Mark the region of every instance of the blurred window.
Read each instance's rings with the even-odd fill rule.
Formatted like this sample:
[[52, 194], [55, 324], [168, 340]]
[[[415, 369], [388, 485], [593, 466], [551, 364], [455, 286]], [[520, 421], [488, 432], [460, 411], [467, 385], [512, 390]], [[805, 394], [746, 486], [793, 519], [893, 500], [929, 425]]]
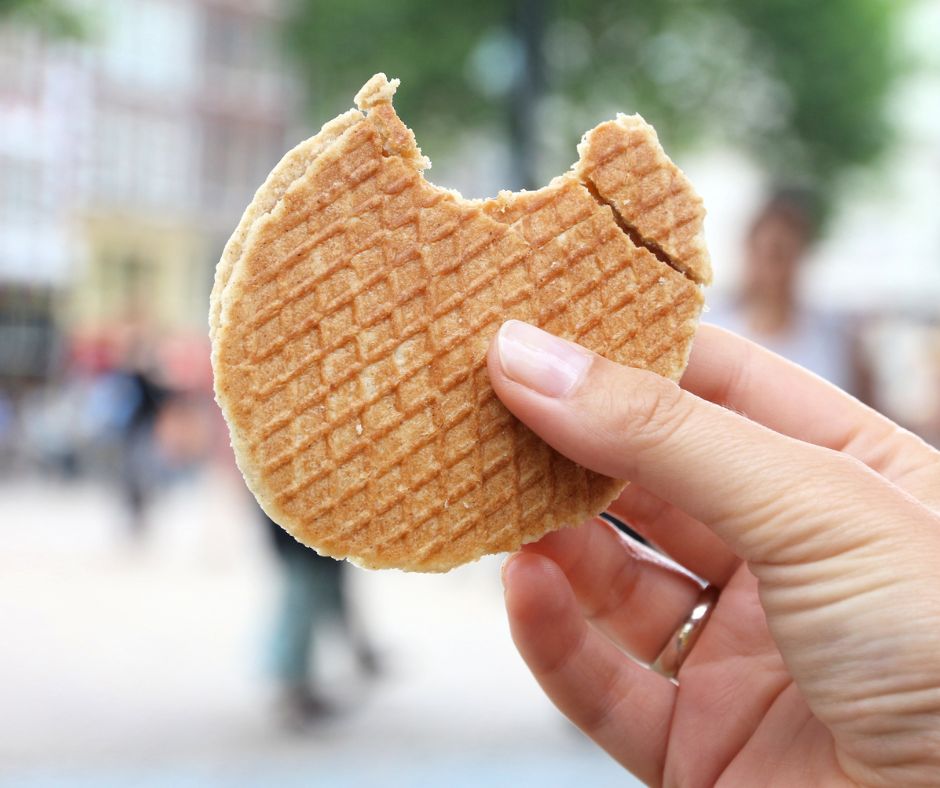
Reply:
[[95, 196], [106, 203], [133, 199], [133, 166], [134, 120], [132, 113], [124, 109], [113, 107], [101, 108], [98, 114], [94, 137], [95, 151], [94, 155], [95, 187]]
[[15, 225], [35, 224], [41, 222], [43, 210], [43, 170], [40, 162], [17, 158], [0, 158], [0, 223]]
[[205, 16], [205, 36], [206, 58], [207, 62], [213, 65], [232, 66], [238, 63], [239, 38], [241, 38], [240, 21], [237, 17], [232, 17], [230, 12], [217, 8], [211, 7], [206, 9]]
[[102, 109], [98, 114], [95, 141], [94, 170], [94, 196], [103, 203], [127, 202], [154, 207], [184, 209], [192, 203], [198, 173], [192, 172], [195, 142], [191, 138], [191, 127], [186, 118], [128, 107], [110, 106]]
[[146, 303], [154, 297], [153, 287], [154, 269], [150, 262], [133, 255], [129, 255], [120, 259], [115, 267], [116, 289], [121, 304], [141, 304]]
[[223, 7], [210, 6], [205, 9], [204, 25], [205, 55], [208, 65], [237, 69], [254, 70], [269, 68], [271, 64], [269, 53], [271, 46], [270, 35], [272, 31], [270, 23], [264, 18], [245, 15], [239, 11]]
[[51, 293], [14, 286], [4, 285], [0, 287], [0, 335], [5, 339], [0, 344], [0, 387], [11, 379], [42, 378], [50, 369], [54, 344], [54, 330], [51, 318]]
[[[227, 117], [211, 117], [204, 122], [202, 146], [203, 154], [203, 198], [210, 207], [218, 203], [224, 206], [244, 204], [261, 184], [276, 161], [283, 144], [279, 128]], [[277, 152], [272, 159], [272, 150]]]
[[232, 144], [229, 126], [224, 120], [208, 119], [203, 123], [201, 144], [202, 150], [202, 168], [203, 200], [207, 205], [223, 201], [227, 182], [229, 178], [229, 164]]
[[12, 26], [4, 27], [0, 26], [0, 73], [3, 77], [0, 81], [0, 94], [11, 93], [31, 97], [38, 97], [41, 80], [41, 45], [35, 33]]
[[108, 77], [119, 84], [147, 89], [172, 90], [182, 88], [194, 78], [195, 17], [190, 5], [172, 0], [138, 0], [132, 3], [121, 0], [110, 0], [105, 4], [106, 30], [102, 62]]
[[178, 118], [140, 115], [138, 119], [139, 138], [135, 149], [139, 160], [136, 167], [141, 183], [141, 193], [144, 201], [152, 205], [179, 207], [187, 198], [189, 181], [194, 177], [190, 165], [190, 147], [188, 143], [187, 126]]

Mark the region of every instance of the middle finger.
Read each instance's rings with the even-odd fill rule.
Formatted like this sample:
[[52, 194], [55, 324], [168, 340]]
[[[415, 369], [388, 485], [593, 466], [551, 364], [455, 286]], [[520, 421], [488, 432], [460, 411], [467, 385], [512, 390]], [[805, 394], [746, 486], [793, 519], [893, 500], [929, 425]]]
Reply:
[[568, 528], [548, 534], [539, 541], [525, 546], [524, 551], [540, 553], [555, 562], [567, 576], [585, 617], [634, 658], [648, 664], [655, 660], [668, 640], [685, 620], [698, 598], [701, 588], [694, 578], [670, 566], [660, 556], [624, 537], [611, 524], [594, 517], [577, 528]]
[[724, 586], [740, 564], [740, 558], [710, 529], [680, 509], [654, 495], [639, 485], [630, 483], [608, 508], [609, 512], [626, 523], [673, 560], [699, 577], [718, 587]]

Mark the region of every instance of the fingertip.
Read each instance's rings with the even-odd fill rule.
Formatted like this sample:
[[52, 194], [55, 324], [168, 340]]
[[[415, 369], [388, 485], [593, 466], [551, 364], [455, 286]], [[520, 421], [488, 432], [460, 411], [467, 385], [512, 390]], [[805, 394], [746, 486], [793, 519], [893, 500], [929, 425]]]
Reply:
[[526, 545], [518, 552], [509, 555], [503, 564], [502, 571], [504, 586], [513, 587], [523, 584], [542, 583], [544, 573], [551, 573], [552, 569], [560, 571], [553, 561], [539, 554], [532, 552], [528, 549], [538, 543], [530, 545]]
[[507, 609], [512, 620], [521, 621], [538, 619], [564, 608], [571, 591], [566, 578], [560, 567], [553, 561], [545, 556], [534, 552], [518, 552], [509, 556], [505, 562], [502, 571]]
[[505, 590], [507, 586], [507, 577], [510, 565], [518, 555], [518, 553], [511, 553], [506, 556], [501, 565], [500, 570], [500, 576], [502, 584]]

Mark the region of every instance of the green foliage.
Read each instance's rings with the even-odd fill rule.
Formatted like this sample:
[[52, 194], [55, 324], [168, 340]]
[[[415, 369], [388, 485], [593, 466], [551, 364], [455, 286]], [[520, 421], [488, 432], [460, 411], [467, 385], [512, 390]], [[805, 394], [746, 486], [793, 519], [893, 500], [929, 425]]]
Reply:
[[[834, 177], [844, 167], [873, 160], [891, 138], [884, 101], [900, 70], [900, 60], [894, 49], [896, 20], [905, 3], [888, 0], [799, 0], [764, 0], [757, 2], [734, 0], [735, 14], [752, 33], [754, 50], [768, 52], [770, 70], [789, 95], [790, 110], [781, 130], [803, 144], [801, 168], [822, 178]], [[789, 164], [774, 157], [773, 136], [763, 138], [764, 155], [780, 170]]]
[[894, 51], [894, 23], [904, 4], [893, 0], [597, 0], [440, 2], [436, 0], [297, 0], [287, 24], [287, 39], [299, 65], [316, 115], [321, 121], [348, 105], [351, 94], [376, 70], [402, 78], [405, 88], [396, 99], [400, 112], [422, 139], [431, 138], [436, 146], [463, 127], [503, 122], [511, 111], [511, 92], [502, 90], [505, 75], [519, 65], [510, 21], [522, 6], [536, 4], [545, 19], [543, 97], [552, 110], [539, 136], [563, 138], [569, 162], [576, 138], [585, 128], [616, 110], [638, 111], [654, 123], [669, 148], [694, 145], [710, 139], [747, 147], [774, 177], [813, 186], [829, 198], [843, 170], [873, 161], [891, 137], [883, 103], [899, 67]]
[[61, 0], [0, 0], [0, 20], [11, 19], [23, 24], [34, 27], [55, 38], [81, 38], [86, 32], [84, 19], [80, 15]]
[[462, 121], [479, 122], [496, 117], [501, 109], [475, 91], [468, 89], [464, 72], [469, 56], [488, 26], [502, 22], [504, 4], [498, 0], [476, 0], [472, 3], [434, 0], [408, 0], [404, 2], [376, 2], [372, 0], [303, 0], [297, 2], [284, 30], [289, 49], [295, 56], [315, 114], [324, 119], [350, 106], [352, 96], [371, 74], [381, 71], [401, 79], [409, 87], [395, 98], [400, 113], [419, 124], [442, 122], [448, 130]]

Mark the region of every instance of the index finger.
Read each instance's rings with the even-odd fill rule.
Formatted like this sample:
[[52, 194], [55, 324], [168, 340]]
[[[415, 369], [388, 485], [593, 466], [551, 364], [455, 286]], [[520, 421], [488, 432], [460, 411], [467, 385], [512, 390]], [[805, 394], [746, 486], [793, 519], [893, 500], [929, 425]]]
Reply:
[[688, 367], [681, 381], [681, 386], [700, 397], [741, 413], [750, 419], [788, 436], [848, 454], [861, 461], [934, 509], [940, 508], [940, 454], [919, 438], [813, 373], [729, 331], [703, 324], [697, 331]]

